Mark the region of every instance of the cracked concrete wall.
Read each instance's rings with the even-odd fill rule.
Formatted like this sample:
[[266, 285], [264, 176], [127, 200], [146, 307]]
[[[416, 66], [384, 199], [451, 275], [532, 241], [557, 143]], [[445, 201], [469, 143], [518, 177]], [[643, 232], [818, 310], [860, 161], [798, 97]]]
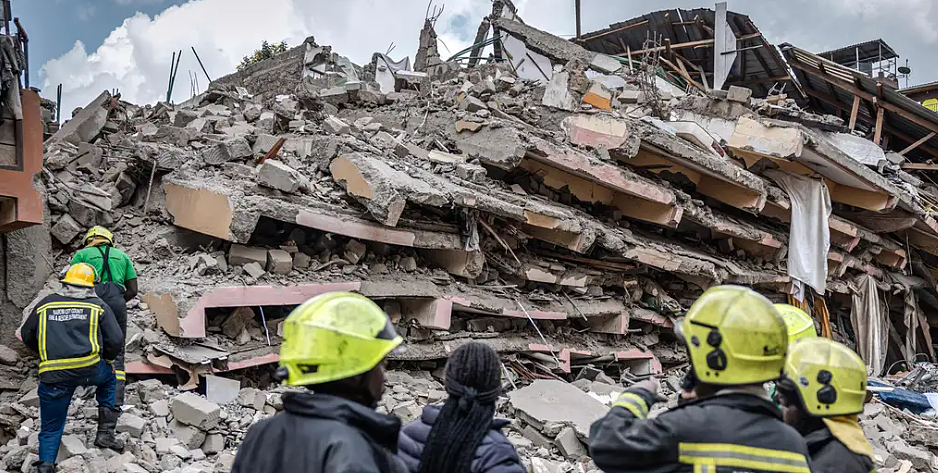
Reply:
[[49, 230], [48, 213], [43, 224], [9, 232], [0, 236], [0, 288], [4, 289], [0, 295], [0, 343], [19, 348], [23, 345], [14, 339], [14, 334], [21, 322], [23, 309], [31, 303], [52, 272], [48, 256], [52, 254], [52, 245]]

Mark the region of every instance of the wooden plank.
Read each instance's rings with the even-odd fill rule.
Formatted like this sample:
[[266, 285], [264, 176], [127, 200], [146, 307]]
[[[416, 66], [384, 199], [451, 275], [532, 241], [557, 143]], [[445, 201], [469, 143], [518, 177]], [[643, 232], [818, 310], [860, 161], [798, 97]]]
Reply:
[[885, 109], [882, 107], [877, 107], [877, 112], [873, 142], [878, 145], [882, 144], [881, 143], [883, 122]]
[[901, 169], [906, 170], [934, 171], [938, 171], [938, 163], [906, 163], [901, 165]]
[[579, 38], [578, 42], [584, 42], [589, 41], [630, 29], [646, 25], [650, 22], [647, 19], [640, 22], [634, 24], [628, 25], [605, 32], [589, 36]]
[[[842, 102], [823, 93], [810, 88], [806, 88], [805, 91], [808, 95], [815, 97], [841, 111]], [[902, 140], [908, 143], [914, 143], [918, 139], [910, 137], [910, 136], [896, 129], [889, 126], [888, 123], [884, 123], [883, 128], [885, 132], [889, 133]], [[938, 150], [933, 149], [930, 147], [921, 147], [919, 150], [929, 154], [938, 159]], [[858, 116], [858, 119], [866, 120], [862, 116]], [[874, 125], [871, 121], [870, 126]]]
[[916, 148], [932, 138], [936, 136], [936, 132], [932, 132], [917, 141], [901, 151], [897, 154], [904, 156], [908, 152]]
[[632, 54], [643, 54], [653, 52], [663, 51], [667, 49], [682, 49], [698, 47], [712, 47], [714, 43], [714, 39], [707, 39], [677, 44], [670, 44], [667, 46], [662, 46], [654, 48], [632, 51]]
[[[858, 112], [859, 112], [859, 107], [861, 99], [859, 95], [855, 95], [850, 115], [849, 126], [848, 128], [851, 132], [854, 131], [856, 125]], [[832, 97], [836, 97], [836, 95], [832, 95]]]
[[[831, 82], [836, 86], [848, 91], [870, 102], [874, 102], [874, 95], [860, 89], [855, 85], [829, 74], [820, 73], [817, 69], [795, 58], [790, 61], [791, 67], [797, 67], [803, 69], [807, 69], [813, 74], [826, 81]], [[898, 106], [884, 100], [876, 104], [880, 107], [884, 108], [888, 111], [896, 114], [905, 119], [925, 128], [930, 131], [938, 132], [938, 123], [919, 117], [905, 110]]]

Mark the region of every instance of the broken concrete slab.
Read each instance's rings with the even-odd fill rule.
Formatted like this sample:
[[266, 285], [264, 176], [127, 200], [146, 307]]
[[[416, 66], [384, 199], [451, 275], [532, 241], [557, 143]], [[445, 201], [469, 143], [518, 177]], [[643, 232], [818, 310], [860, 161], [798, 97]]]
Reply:
[[578, 110], [579, 106], [577, 99], [569, 90], [570, 74], [566, 71], [554, 73], [547, 85], [542, 100], [541, 104], [545, 106], [572, 112]]
[[541, 423], [554, 422], [567, 423], [573, 426], [577, 434], [584, 438], [588, 438], [590, 425], [608, 412], [608, 407], [569, 383], [556, 380], [537, 380], [528, 386], [509, 393], [509, 398], [512, 406], [527, 416]]
[[82, 231], [82, 226], [71, 217], [71, 215], [66, 213], [62, 215], [50, 231], [50, 232], [54, 238], [64, 245], [67, 245], [73, 241]]
[[334, 180], [345, 188], [347, 192], [361, 202], [378, 221], [389, 226], [396, 226], [407, 201], [435, 206], [445, 205], [448, 200], [439, 189], [432, 186], [424, 180], [415, 179], [406, 173], [393, 168], [385, 161], [359, 153], [353, 153], [336, 157], [329, 166]]
[[219, 165], [234, 160], [245, 159], [253, 155], [252, 148], [245, 138], [239, 137], [229, 139], [206, 148], [202, 152], [202, 157], [205, 163], [211, 165]]
[[77, 145], [83, 142], [87, 143], [91, 141], [100, 134], [107, 121], [108, 111], [105, 107], [111, 100], [111, 95], [108, 91], [104, 91], [93, 100], [76, 115], [70, 120], [63, 124], [57, 132], [50, 138], [50, 142], [59, 140], [68, 142]]
[[257, 177], [260, 184], [270, 188], [279, 190], [289, 193], [296, 193], [299, 189], [309, 187], [305, 177], [293, 168], [277, 160], [268, 159], [259, 167]]
[[350, 133], [351, 129], [348, 123], [334, 116], [330, 115], [323, 122], [323, 127], [328, 131], [332, 133], [337, 135], [346, 134]]

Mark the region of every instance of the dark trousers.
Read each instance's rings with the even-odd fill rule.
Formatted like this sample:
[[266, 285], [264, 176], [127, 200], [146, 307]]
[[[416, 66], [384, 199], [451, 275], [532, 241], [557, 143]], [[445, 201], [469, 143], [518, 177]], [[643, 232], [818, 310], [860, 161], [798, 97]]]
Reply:
[[99, 407], [114, 409], [115, 405], [115, 395], [116, 379], [111, 365], [101, 361], [96, 372], [91, 376], [55, 383], [39, 383], [38, 393], [40, 404], [41, 430], [39, 434], [39, 460], [43, 462], [54, 463], [56, 459], [61, 440], [64, 430], [70, 402], [75, 391], [78, 386], [96, 386], [96, 397]]
[[[124, 290], [119, 284], [108, 282], [106, 283], [100, 283], [95, 286], [95, 292], [113, 311], [122, 331], [126, 344], [127, 328], [127, 313], [126, 302], [124, 299]], [[124, 361], [124, 348], [122, 347], [120, 353], [114, 361], [115, 374], [117, 379], [116, 396], [116, 406], [121, 407], [124, 403], [124, 390], [126, 379]]]

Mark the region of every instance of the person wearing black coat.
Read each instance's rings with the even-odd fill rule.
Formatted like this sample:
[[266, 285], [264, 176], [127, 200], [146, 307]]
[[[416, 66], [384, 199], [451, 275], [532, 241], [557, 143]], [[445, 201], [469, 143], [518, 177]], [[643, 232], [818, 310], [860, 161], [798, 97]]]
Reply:
[[397, 454], [401, 421], [396, 417], [374, 411], [384, 391], [384, 359], [403, 342], [386, 314], [373, 302], [361, 295], [335, 291], [317, 296], [296, 308], [284, 322], [284, 338], [280, 351], [280, 367], [275, 374], [289, 386], [306, 386], [309, 390], [283, 394], [284, 411], [251, 427], [239, 447], [231, 473], [406, 473], [407, 469]]
[[446, 366], [445, 388], [449, 397], [442, 406], [426, 406], [420, 418], [404, 427], [400, 435], [398, 456], [404, 461], [410, 473], [527, 473], [514, 448], [500, 429], [510, 422], [500, 419], [494, 419], [495, 403], [501, 391], [501, 365], [497, 353], [488, 345], [472, 342], [455, 349]]

